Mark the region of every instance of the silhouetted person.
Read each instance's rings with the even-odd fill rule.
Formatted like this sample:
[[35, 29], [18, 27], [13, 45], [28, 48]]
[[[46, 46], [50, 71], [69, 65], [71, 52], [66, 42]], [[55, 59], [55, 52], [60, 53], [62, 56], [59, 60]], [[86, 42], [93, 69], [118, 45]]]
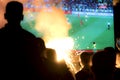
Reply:
[[[111, 53], [112, 58], [111, 61], [111, 63], [115, 63], [113, 65], [114, 70], [113, 70], [114, 72], [113, 76], [114, 74], [114, 80], [120, 80], [120, 75], [119, 77], [120, 73], [120, 68], [115, 66], [117, 58], [116, 60], [116, 56], [120, 56], [120, 52], [118, 48], [118, 51], [114, 51], [116, 50], [112, 47], [106, 47], [104, 50], [108, 52], [110, 55]], [[116, 43], [117, 43], [117, 42], [116, 41]], [[117, 45], [116, 44], [116, 46], [117, 46]]]
[[115, 63], [113, 65], [114, 70], [112, 71], [114, 71], [113, 76], [114, 74], [114, 80], [120, 80], [120, 75], [119, 77], [120, 73], [120, 68], [118, 68], [115, 66], [116, 62], [116, 56], [120, 54], [120, 52], [118, 51], [114, 51], [116, 50], [112, 47], [106, 47], [104, 50], [108, 52], [110, 55], [111, 53], [111, 55], [113, 59], [111, 59], [111, 63]]
[[31, 57], [34, 58], [32, 60], [34, 67], [34, 68], [36, 72], [35, 71], [36, 75], [35, 78], [37, 78], [33, 80], [38, 80], [42, 79], [43, 80], [43, 78], [42, 74], [44, 71], [44, 66], [45, 68], [44, 61], [44, 52], [46, 49], [45, 43], [43, 39], [39, 38], [36, 38], [36, 41], [37, 47], [35, 47], [33, 48], [34, 54], [34, 56], [32, 53]]
[[94, 80], [94, 75], [91, 69], [91, 65], [92, 65], [91, 61], [93, 53], [86, 52], [82, 52], [84, 53], [81, 53], [80, 57], [81, 63], [83, 66], [82, 70], [81, 70], [75, 74], [76, 80]]
[[111, 60], [112, 62], [110, 63], [113, 63], [113, 67], [115, 67], [116, 62], [115, 64], [116, 60], [116, 53], [114, 48], [112, 47], [105, 47], [104, 50], [110, 57], [111, 55]]
[[7, 21], [7, 23], [4, 28], [0, 29], [0, 48], [1, 62], [1, 69], [0, 71], [2, 75], [0, 76], [4, 77], [2, 79], [8, 80], [6, 79], [17, 80], [36, 80], [38, 76], [36, 72], [36, 64], [38, 64], [38, 62], [36, 62], [36, 54], [40, 54], [39, 49], [38, 51], [38, 46], [36, 44], [39, 42], [36, 39], [36, 37], [34, 35], [23, 29], [22, 28], [20, 24], [20, 23], [23, 19], [23, 7], [22, 3], [16, 1], [12, 1], [8, 3], [6, 7], [6, 11], [4, 15], [4, 16]]
[[57, 62], [57, 55], [55, 50], [50, 48], [47, 48], [44, 53], [46, 54], [44, 54], [45, 58], [45, 62], [44, 60], [45, 68], [44, 66], [43, 70], [44, 68], [43, 73], [42, 75], [45, 77], [41, 80], [74, 80], [74, 78], [72, 74], [69, 70], [69, 69], [66, 64], [65, 61], [59, 62]]
[[[116, 43], [116, 47], [118, 55], [120, 54], [120, 22], [119, 24], [120, 20], [120, 0], [118, 0], [118, 2], [114, 7], [114, 20], [115, 32], [115, 36], [117, 40]], [[116, 68], [115, 71], [115, 80], [120, 80], [120, 68]]]
[[95, 53], [92, 59], [92, 64], [93, 62], [92, 67], [92, 69], [94, 73], [95, 77], [95, 80], [114, 80], [114, 76], [115, 62], [115, 53], [113, 48], [109, 47], [108, 47], [103, 50], [105, 51], [100, 51]]
[[117, 66], [115, 67], [114, 76], [114, 80], [120, 80], [120, 51], [117, 51], [116, 54], [117, 57], [116, 58]]

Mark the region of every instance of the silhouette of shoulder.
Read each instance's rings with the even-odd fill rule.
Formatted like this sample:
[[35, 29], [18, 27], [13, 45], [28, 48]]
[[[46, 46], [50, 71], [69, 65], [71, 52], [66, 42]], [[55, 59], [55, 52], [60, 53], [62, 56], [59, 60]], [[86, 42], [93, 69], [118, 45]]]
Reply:
[[0, 29], [0, 35], [3, 37], [7, 37], [5, 38], [9, 37], [7, 38], [12, 37], [14, 37], [14, 39], [18, 37], [22, 37], [24, 39], [32, 39], [36, 38], [33, 34], [21, 28], [17, 29], [10, 29], [8, 25], [4, 27], [5, 28]]

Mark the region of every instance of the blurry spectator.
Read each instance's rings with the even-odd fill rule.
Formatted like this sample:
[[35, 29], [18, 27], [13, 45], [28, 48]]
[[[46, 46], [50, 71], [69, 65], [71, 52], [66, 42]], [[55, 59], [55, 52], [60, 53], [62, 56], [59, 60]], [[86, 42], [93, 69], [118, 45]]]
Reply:
[[5, 80], [11, 79], [14, 80], [24, 80], [22, 79], [29, 80], [40, 80], [40, 75], [38, 74], [39, 68], [37, 68], [41, 66], [39, 62], [40, 62], [40, 55], [43, 49], [43, 48], [41, 47], [45, 45], [41, 45], [45, 42], [40, 38], [39, 40], [31, 33], [27, 31], [22, 28], [21, 24], [20, 24], [24, 17], [23, 12], [23, 4], [17, 1], [11, 1], [7, 3], [5, 11], [4, 17], [7, 21], [7, 22], [4, 27], [0, 29], [0, 44], [1, 62], [1, 69], [0, 67], [1, 78]]
[[81, 62], [83, 66], [82, 70], [81, 70], [75, 74], [76, 80], [94, 80], [94, 75], [91, 69], [91, 64], [92, 66], [91, 60], [93, 53], [85, 52], [83, 52], [80, 56]]
[[59, 62], [57, 62], [57, 55], [55, 50], [50, 48], [47, 48], [44, 52], [45, 59], [44, 64], [45, 65], [43, 74], [42, 75], [44, 76], [43, 80], [74, 80], [74, 78], [72, 74], [69, 70], [69, 69], [66, 64], [65, 61]]
[[100, 51], [95, 53], [92, 60], [93, 66], [92, 64], [92, 69], [94, 73], [95, 77], [95, 80], [114, 80], [114, 76], [115, 62], [115, 53], [113, 48], [112, 47], [108, 47], [103, 50], [105, 51]]
[[120, 72], [120, 68], [116, 66], [116, 62], [118, 59], [119, 61], [120, 53], [118, 50], [117, 53], [113, 47], [106, 47], [104, 50], [108, 52], [110, 56], [111, 55], [112, 56], [111, 61], [111, 63], [114, 63], [115, 65], [113, 65], [114, 71], [113, 69], [114, 74], [113, 72], [114, 80], [120, 80], [120, 75], [119, 77]]

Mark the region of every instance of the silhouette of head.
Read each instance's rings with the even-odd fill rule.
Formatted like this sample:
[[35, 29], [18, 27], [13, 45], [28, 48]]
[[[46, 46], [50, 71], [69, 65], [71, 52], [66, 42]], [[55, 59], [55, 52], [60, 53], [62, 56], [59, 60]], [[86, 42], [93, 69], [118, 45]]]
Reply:
[[13, 24], [18, 23], [20, 23], [21, 20], [23, 20], [23, 4], [17, 1], [11, 1], [7, 3], [6, 7], [6, 11], [4, 17], [5, 15], [5, 19], [9, 22], [7, 23], [15, 23]]
[[115, 66], [116, 58], [116, 53], [114, 48], [112, 47], [105, 47], [104, 50], [109, 56], [111, 59], [111, 65], [112, 63], [114, 67]]
[[51, 48], [46, 48], [45, 53], [46, 58], [51, 62], [52, 60], [52, 62], [56, 62], [57, 58], [57, 55], [55, 50]]
[[90, 65], [91, 57], [92, 57], [92, 53], [87, 52], [83, 52], [80, 56], [81, 61], [83, 65]]
[[45, 44], [44, 40], [40, 38], [36, 38], [39, 44], [37, 45], [39, 46], [41, 50], [45, 50], [46, 47]]
[[[96, 77], [99, 78], [110, 78], [114, 70], [114, 66], [115, 66], [113, 58], [114, 58], [114, 55], [113, 57], [109, 51], [106, 51], [110, 49], [108, 47], [106, 50], [97, 52], [93, 55], [92, 62], [92, 69], [95, 74]], [[109, 80], [111, 79], [107, 79], [105, 80]]]

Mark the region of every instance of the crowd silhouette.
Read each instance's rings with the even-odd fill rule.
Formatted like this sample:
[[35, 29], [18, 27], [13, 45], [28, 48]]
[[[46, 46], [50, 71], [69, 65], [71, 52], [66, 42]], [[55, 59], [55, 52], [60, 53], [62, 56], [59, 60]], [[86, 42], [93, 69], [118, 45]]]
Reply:
[[[31, 33], [21, 28], [23, 27], [20, 24], [24, 17], [23, 12], [23, 4], [19, 2], [15, 1], [10, 1], [6, 6], [6, 8], [4, 16], [7, 21], [7, 24], [1, 29], [0, 30], [0, 42], [1, 66], [0, 70], [1, 76], [1, 80], [26, 80], [120, 80], [119, 73], [120, 75], [120, 68], [115, 67], [116, 57], [116, 52], [114, 48], [112, 47], [107, 47], [103, 49], [105, 50], [99, 51], [94, 53], [84, 52], [80, 55], [81, 62], [83, 66], [82, 70], [81, 70], [77, 73], [75, 75], [73, 74], [72, 73], [66, 64], [64, 60], [58, 63], [56, 62], [57, 57], [56, 52], [54, 49], [50, 48], [46, 48], [44, 40], [41, 38], [36, 37]], [[117, 53], [120, 54], [119, 49]]]
[[44, 80], [74, 80], [74, 76], [73, 75], [67, 66], [64, 60], [58, 63], [57, 60], [57, 55], [55, 50], [51, 48], [46, 48], [46, 50], [44, 50], [43, 54], [44, 52], [44, 57], [43, 55], [44, 59], [43, 63], [44, 65], [43, 64], [44, 68], [42, 68], [43, 72], [42, 73], [43, 78], [44, 76]]
[[[113, 49], [109, 48], [107, 48], [103, 51], [97, 52], [93, 57], [92, 61], [93, 65], [92, 64], [92, 69], [94, 73], [96, 80], [114, 80], [113, 76], [115, 65], [115, 60], [113, 59], [115, 59], [113, 55], [116, 55], [114, 53], [114, 49], [112, 48]], [[113, 52], [110, 52], [111, 51]]]
[[0, 31], [0, 45], [1, 61], [1, 72], [4, 78], [2, 79], [11, 79], [15, 80], [30, 79], [34, 79], [36, 77], [37, 73], [36, 67], [38, 67], [39, 63], [38, 64], [37, 59], [39, 59], [37, 55], [38, 55], [42, 52], [38, 49], [43, 48], [39, 46], [45, 46], [41, 44], [43, 43], [43, 40], [41, 39], [38, 40], [34, 35], [27, 31], [23, 29], [22, 28], [20, 24], [24, 17], [23, 12], [23, 4], [19, 2], [15, 1], [12, 1], [7, 4], [4, 16], [7, 21], [7, 23]]
[[[98, 51], [93, 54], [92, 54], [89, 52], [84, 52], [80, 55], [81, 63], [83, 64], [83, 68], [78, 72], [75, 74], [76, 80], [120, 80], [119, 73], [120, 75], [120, 68], [118, 68], [114, 65], [116, 65], [116, 53], [119, 55], [120, 55], [120, 52], [116, 52], [115, 49], [112, 47], [105, 47], [104, 50]], [[92, 59], [92, 63], [90, 66], [90, 62]]]
[[76, 73], [75, 78], [76, 76], [76, 80], [95, 80], [94, 77], [93, 73], [91, 69], [92, 63], [91, 65], [92, 61], [92, 59], [91, 61], [93, 54], [93, 53], [88, 52], [85, 52], [81, 53], [80, 57], [80, 61], [83, 66], [82, 70], [80, 70], [80, 71]]
[[[0, 71], [2, 76], [1, 79], [6, 80], [10, 79], [15, 80], [74, 80], [74, 79], [71, 73], [64, 62], [62, 64], [58, 64], [55, 62], [54, 61], [56, 53], [55, 52], [53, 49], [48, 49], [46, 48], [44, 40], [42, 38], [38, 38], [29, 32], [21, 28], [23, 27], [20, 24], [24, 17], [23, 12], [23, 4], [17, 1], [11, 1], [7, 3], [6, 7], [6, 11], [4, 15], [4, 17], [7, 21], [7, 24], [1, 29], [0, 30], [0, 44], [1, 62], [1, 69]], [[45, 56], [46, 54], [46, 58]]]

